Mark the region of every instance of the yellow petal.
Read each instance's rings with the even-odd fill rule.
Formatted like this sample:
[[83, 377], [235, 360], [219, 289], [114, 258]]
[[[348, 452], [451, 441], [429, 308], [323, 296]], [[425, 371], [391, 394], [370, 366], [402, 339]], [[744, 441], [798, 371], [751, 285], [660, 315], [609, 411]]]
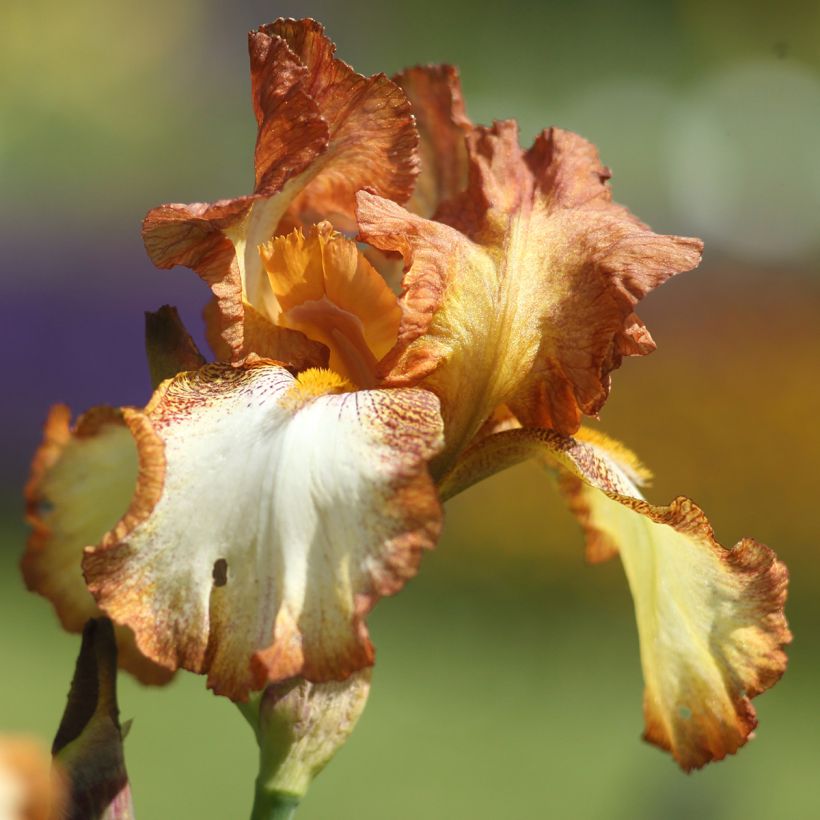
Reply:
[[634, 313], [635, 305], [646, 293], [679, 271], [690, 269], [700, 261], [700, 241], [656, 234], [611, 200], [607, 170], [601, 165], [594, 147], [578, 136], [554, 129], [543, 132], [529, 151], [520, 150], [516, 124], [505, 121], [490, 129], [475, 127], [469, 136], [470, 182], [466, 192], [440, 205], [435, 222], [414, 215], [394, 203], [364, 191], [357, 196], [361, 237], [381, 250], [401, 253], [405, 262], [403, 317], [397, 345], [381, 366], [386, 385], [423, 385], [441, 397], [447, 437], [446, 466], [464, 449], [494, 408], [505, 402], [526, 425], [551, 427], [567, 434], [577, 431], [582, 414], [596, 415], [608, 396], [610, 374], [626, 355], [640, 355], [653, 349], [650, 337]]
[[786, 569], [769, 548], [747, 537], [728, 550], [718, 543], [705, 515], [690, 499], [679, 497], [667, 506], [654, 506], [645, 501], [628, 474], [638, 462], [620, 445], [610, 450], [605, 438], [598, 436], [593, 443], [585, 443], [544, 430], [519, 429], [484, 438], [468, 451], [443, 484], [442, 497], [450, 496], [486, 476], [529, 457], [537, 457], [559, 471], [561, 485], [587, 533], [591, 556], [597, 559], [620, 553], [635, 604], [645, 685], [644, 708], [647, 740], [671, 752], [683, 769], [690, 770], [733, 753], [749, 739], [757, 721], [750, 699], [772, 686], [784, 672], [787, 660], [782, 647], [791, 640], [783, 612], [788, 577]]
[[[81, 416], [72, 428], [69, 408], [58, 404], [52, 409], [45, 426], [43, 442], [36, 454], [26, 490], [27, 519], [33, 530], [20, 566], [27, 586], [51, 601], [64, 628], [71, 632], [81, 633], [87, 621], [102, 614], [85, 585], [81, 567], [84, 548], [95, 544], [112, 528], [128, 509], [137, 481], [137, 449], [120, 411], [105, 407], [98, 407]], [[117, 628], [120, 664], [144, 683], [161, 684], [169, 681], [173, 674], [139, 654], [129, 629]]]
[[356, 244], [335, 232], [327, 221], [310, 228], [306, 236], [298, 229], [286, 236], [278, 237], [259, 249], [268, 276], [271, 292], [275, 298], [271, 322], [283, 327], [298, 331], [326, 346], [330, 352], [329, 367], [361, 388], [375, 386], [377, 363], [395, 344], [402, 314], [397, 299], [382, 278], [358, 250]]
[[379, 597], [395, 593], [415, 573], [423, 550], [433, 545], [440, 529], [441, 509], [425, 464], [443, 443], [436, 397], [420, 390], [346, 392], [337, 375], [325, 373], [325, 395], [321, 395], [321, 375], [293, 377], [287, 369], [259, 360], [242, 368], [214, 364], [165, 383], [144, 412], [124, 411], [140, 451], [140, 485], [128, 515], [83, 561], [88, 584], [103, 611], [135, 632], [140, 650], [162, 665], [208, 673], [210, 687], [239, 701], [253, 689], [297, 675], [313, 681], [341, 679], [374, 662], [364, 617]]

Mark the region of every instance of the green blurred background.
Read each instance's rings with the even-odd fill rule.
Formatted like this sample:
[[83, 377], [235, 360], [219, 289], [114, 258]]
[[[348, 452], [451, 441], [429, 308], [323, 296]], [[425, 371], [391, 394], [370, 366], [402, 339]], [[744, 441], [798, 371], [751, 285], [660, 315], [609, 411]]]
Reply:
[[[4, 7], [0, 38], [0, 234], [2, 257], [0, 342], [7, 353], [1, 432], [0, 731], [33, 731], [49, 741], [59, 719], [79, 640], [61, 632], [47, 602], [25, 593], [16, 567], [24, 539], [19, 492], [49, 403], [62, 399], [79, 411], [95, 403], [145, 403], [149, 388], [141, 351], [142, 311], [173, 301], [199, 335], [205, 289], [189, 271], [154, 272], [141, 250], [139, 222], [146, 209], [161, 202], [203, 200], [246, 193], [252, 181], [253, 124], [245, 52], [245, 31], [282, 14], [322, 19], [344, 58], [366, 73], [443, 60], [461, 65], [469, 113], [477, 121], [516, 116], [527, 140], [547, 124], [573, 129], [597, 143], [614, 173], [614, 195], [659, 230], [702, 235], [708, 243], [704, 265], [649, 296], [641, 312], [660, 347], [652, 357], [625, 362], [601, 419], [602, 428], [634, 447], [656, 472], [653, 501], [688, 493], [706, 509], [724, 545], [750, 534], [775, 548], [791, 567], [790, 619], [796, 636], [784, 681], [756, 701], [761, 722], [756, 739], [736, 757], [686, 777], [667, 756], [640, 742], [642, 685], [630, 597], [618, 562], [586, 568], [580, 535], [544, 473], [528, 464], [478, 487], [450, 503], [445, 538], [402, 594], [379, 605], [370, 621], [379, 654], [371, 702], [354, 736], [310, 791], [299, 818], [544, 818], [752, 820], [820, 817], [816, 778], [820, 754], [816, 693], [820, 679], [820, 568], [816, 523], [820, 339], [820, 3], [814, 2], [591, 2], [527, 4], [426, 0], [405, 4], [349, 2], [110, 2], [33, 0]], [[121, 711], [135, 720], [126, 749], [140, 819], [247, 817], [255, 771], [254, 741], [235, 709], [187, 674], [163, 691], [121, 681]]]

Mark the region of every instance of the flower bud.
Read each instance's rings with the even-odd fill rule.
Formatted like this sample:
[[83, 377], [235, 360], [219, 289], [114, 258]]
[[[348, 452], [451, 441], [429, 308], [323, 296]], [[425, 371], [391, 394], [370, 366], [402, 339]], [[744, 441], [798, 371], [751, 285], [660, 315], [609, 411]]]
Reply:
[[[255, 700], [241, 708], [255, 731], [260, 751], [260, 766], [257, 781], [257, 806], [288, 803], [295, 806], [307, 790], [312, 780], [324, 767], [348, 738], [364, 709], [369, 694], [371, 670], [367, 668], [340, 682], [311, 683], [301, 678], [293, 678], [278, 684], [270, 684]], [[260, 812], [259, 817], [269, 816]]]

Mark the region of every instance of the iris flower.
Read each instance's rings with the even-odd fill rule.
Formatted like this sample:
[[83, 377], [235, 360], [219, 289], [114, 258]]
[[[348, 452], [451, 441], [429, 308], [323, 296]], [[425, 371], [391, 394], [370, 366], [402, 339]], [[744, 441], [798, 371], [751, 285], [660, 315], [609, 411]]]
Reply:
[[33, 534], [23, 565], [29, 586], [52, 599], [66, 628], [75, 629], [100, 610], [117, 624], [121, 663], [146, 682], [162, 682], [180, 668], [206, 675], [213, 691], [240, 702], [267, 685], [297, 677], [315, 682], [342, 681], [375, 662], [365, 618], [378, 599], [398, 592], [440, 535], [444, 499], [518, 461], [534, 457], [552, 471], [585, 532], [591, 562], [620, 554], [634, 599], [645, 684], [646, 737], [688, 770], [734, 752], [749, 738], [757, 720], [750, 699], [772, 685], [784, 671], [786, 570], [770, 549], [747, 537], [729, 550], [717, 542], [704, 513], [686, 497], [656, 507], [640, 493], [649, 473], [625, 447], [580, 425], [585, 416], [598, 416], [622, 357], [647, 355], [655, 344], [634, 309], [643, 296], [672, 276], [699, 264], [702, 244], [696, 239], [659, 235], [610, 198], [609, 175], [593, 145], [573, 133], [549, 127], [524, 151], [513, 120], [476, 127], [466, 117], [457, 73], [449, 66], [415, 67], [392, 78], [362, 76], [334, 56], [334, 46], [313, 20], [280, 20], [249, 34], [253, 106], [258, 126], [253, 193], [208, 204], [164, 205], [149, 212], [142, 230], [148, 254], [158, 267], [188, 266], [206, 282], [214, 297], [206, 312], [207, 335], [218, 361], [207, 364], [183, 332], [174, 351], [178, 361], [144, 408], [95, 408], [71, 425], [66, 408], [52, 410], [28, 491]]

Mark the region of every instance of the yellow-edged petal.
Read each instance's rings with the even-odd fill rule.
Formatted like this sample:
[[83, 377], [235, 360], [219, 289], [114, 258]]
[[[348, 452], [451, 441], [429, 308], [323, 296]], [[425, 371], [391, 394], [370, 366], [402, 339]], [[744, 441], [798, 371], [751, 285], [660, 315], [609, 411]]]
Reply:
[[[81, 565], [84, 549], [97, 543], [120, 519], [128, 508], [136, 487], [138, 469], [137, 448], [119, 410], [100, 406], [86, 413], [71, 426], [69, 408], [58, 404], [51, 411], [45, 426], [43, 441], [35, 456], [26, 492], [27, 520], [33, 529], [20, 566], [28, 588], [50, 599], [64, 628], [71, 632], [81, 633], [87, 621], [102, 615], [84, 581]], [[116, 631], [121, 665], [144, 683], [162, 684], [171, 679], [172, 673], [148, 660], [136, 649], [132, 632], [119, 626]]]
[[769, 548], [747, 537], [728, 550], [717, 542], [705, 514], [690, 499], [678, 497], [665, 507], [646, 502], [629, 474], [640, 474], [637, 461], [620, 445], [614, 448], [600, 435], [586, 443], [545, 430], [519, 429], [484, 438], [471, 448], [443, 484], [444, 498], [495, 472], [529, 457], [537, 457], [559, 471], [561, 485], [587, 533], [589, 555], [597, 560], [619, 553], [621, 557], [635, 604], [645, 685], [644, 708], [647, 740], [671, 752], [683, 769], [690, 770], [733, 753], [748, 740], [757, 723], [751, 699], [775, 684], [786, 668], [785, 646], [791, 639], [783, 611], [788, 578], [787, 570]]
[[379, 597], [395, 593], [415, 573], [423, 550], [433, 546], [441, 525], [441, 509], [426, 463], [443, 444], [438, 401], [431, 393], [415, 389], [348, 392], [339, 377], [324, 370], [295, 378], [281, 366], [260, 359], [241, 368], [214, 364], [164, 383], [145, 411], [124, 411], [139, 450], [140, 485], [128, 514], [83, 561], [87, 581], [102, 610], [134, 631], [140, 651], [164, 666], [207, 673], [212, 689], [240, 701], [253, 689], [297, 675], [313, 681], [341, 679], [374, 662], [364, 617]]
[[330, 352], [329, 367], [361, 388], [375, 386], [378, 361], [395, 345], [401, 316], [398, 300], [382, 278], [359, 251], [356, 244], [334, 231], [329, 222], [323, 222], [310, 228], [306, 235], [297, 229], [286, 236], [277, 237], [259, 249], [275, 301], [269, 320], [279, 326], [302, 332], [309, 338], [324, 344]]
[[404, 314], [397, 344], [381, 365], [385, 385], [419, 384], [435, 391], [442, 401], [447, 437], [445, 468], [469, 442], [496, 406], [506, 403], [523, 422], [571, 433], [578, 429], [582, 414], [596, 414], [607, 398], [610, 372], [620, 364], [622, 356], [648, 353], [654, 346], [633, 308], [645, 294], [677, 272], [695, 267], [701, 257], [699, 240], [657, 235], [610, 199], [609, 176], [592, 145], [576, 135], [554, 129], [543, 132], [528, 151], [521, 151], [515, 122], [474, 129], [469, 136], [470, 178], [468, 191], [440, 205], [435, 222], [418, 217], [394, 203], [364, 191], [357, 196], [361, 238], [383, 250], [401, 253], [405, 262], [402, 303]]

